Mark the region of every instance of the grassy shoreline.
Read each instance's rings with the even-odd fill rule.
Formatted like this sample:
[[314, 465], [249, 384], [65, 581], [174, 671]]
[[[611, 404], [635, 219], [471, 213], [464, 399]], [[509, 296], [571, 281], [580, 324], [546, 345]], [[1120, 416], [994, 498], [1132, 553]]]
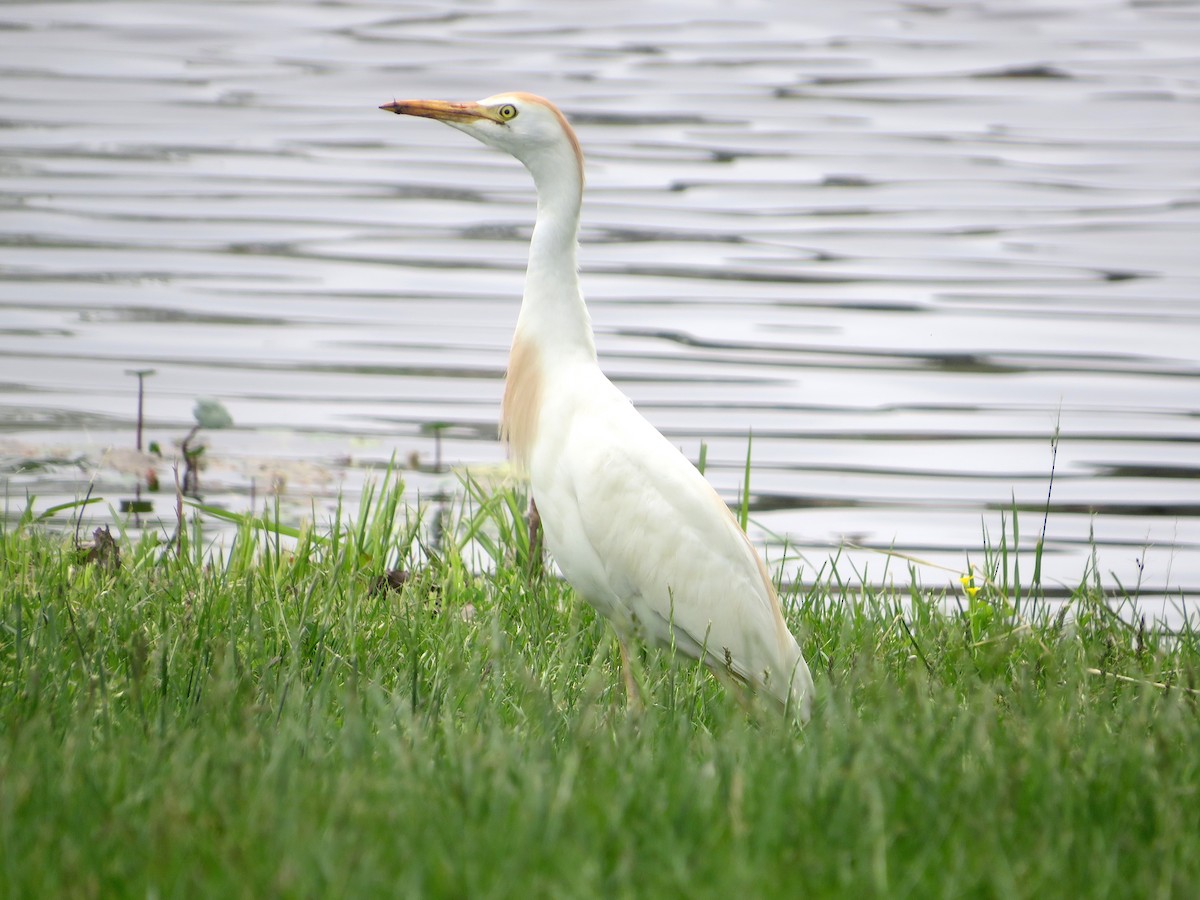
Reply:
[[637, 660], [646, 706], [627, 708], [608, 627], [555, 579], [530, 577], [515, 497], [479, 494], [451, 531], [480, 540], [499, 565], [480, 575], [451, 548], [394, 591], [381, 588], [379, 576], [405, 562], [416, 528], [401, 521], [398, 487], [386, 487], [365, 502], [358, 521], [320, 536], [302, 531], [287, 550], [277, 534], [242, 527], [221, 560], [208, 559], [195, 537], [181, 554], [152, 541], [118, 542], [120, 563], [83, 559], [69, 539], [26, 525], [0, 531], [0, 893], [6, 896], [973, 896], [1190, 896], [1200, 873], [1200, 638], [1135, 628], [1106, 613], [1109, 600], [1084, 584], [1067, 620], [1028, 595], [1014, 614], [1014, 585], [989, 581], [962, 611], [919, 588], [885, 597], [829, 576], [784, 603], [818, 681], [813, 723], [803, 732], [732, 694], [700, 667], [652, 650]]

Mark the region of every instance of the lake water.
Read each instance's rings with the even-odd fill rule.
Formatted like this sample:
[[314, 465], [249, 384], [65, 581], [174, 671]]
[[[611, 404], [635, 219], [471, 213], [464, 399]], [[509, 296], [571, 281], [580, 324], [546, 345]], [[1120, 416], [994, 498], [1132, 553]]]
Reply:
[[[1092, 563], [1105, 585], [1139, 585], [1149, 614], [1171, 618], [1200, 591], [1200, 3], [1085, 0], [608, 3], [494, 2], [35, 2], [0, 6], [0, 234], [0, 471], [11, 517], [36, 493], [36, 510], [94, 491], [93, 521], [103, 521], [151, 463], [133, 453], [137, 369], [156, 370], [146, 382], [146, 435], [172, 455], [201, 397], [220, 401], [235, 427], [204, 432], [211, 464], [200, 482], [206, 502], [244, 509], [276, 490], [287, 516], [328, 516], [339, 490], [351, 496], [393, 456], [418, 466], [405, 474], [414, 500], [456, 483], [436, 470], [431, 423], [446, 423], [439, 453], [447, 466], [501, 464], [495, 430], [507, 348], [517, 311], [533, 211], [532, 183], [518, 164], [443, 126], [377, 111], [393, 97], [475, 99], [512, 88], [552, 97], [574, 121], [589, 161], [580, 262], [604, 368], [650, 419], [694, 460], [706, 443], [709, 478], [733, 502], [752, 431], [754, 534], [788, 578], [811, 579], [835, 556], [845, 578], [907, 582], [908, 554], [929, 587], [951, 585], [1017, 505], [1027, 574], [1049, 494], [1044, 573], [1048, 586], [1074, 587]], [[147, 519], [174, 527], [170, 490]]]

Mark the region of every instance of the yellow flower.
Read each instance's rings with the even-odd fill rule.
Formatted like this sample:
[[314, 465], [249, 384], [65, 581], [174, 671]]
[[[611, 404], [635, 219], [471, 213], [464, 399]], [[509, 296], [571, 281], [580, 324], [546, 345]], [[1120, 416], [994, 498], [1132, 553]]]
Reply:
[[969, 598], [973, 600], [979, 592], [980, 587], [974, 585], [974, 576], [971, 574], [966, 574], [959, 579]]

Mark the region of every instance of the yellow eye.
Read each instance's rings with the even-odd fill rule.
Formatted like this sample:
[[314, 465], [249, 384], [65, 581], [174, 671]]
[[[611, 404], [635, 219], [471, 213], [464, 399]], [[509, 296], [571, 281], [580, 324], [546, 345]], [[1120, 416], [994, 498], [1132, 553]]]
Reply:
[[500, 118], [505, 121], [510, 120], [516, 117], [518, 110], [513, 104], [504, 104], [497, 111]]

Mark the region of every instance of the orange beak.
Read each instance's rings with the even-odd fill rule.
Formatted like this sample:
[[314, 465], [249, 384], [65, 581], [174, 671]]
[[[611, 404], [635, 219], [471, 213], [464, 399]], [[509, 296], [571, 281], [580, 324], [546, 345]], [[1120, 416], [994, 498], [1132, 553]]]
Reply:
[[470, 102], [457, 102], [430, 100], [403, 100], [381, 105], [380, 109], [398, 114], [429, 118], [450, 122], [464, 122], [484, 118], [491, 118], [491, 113], [478, 103]]

